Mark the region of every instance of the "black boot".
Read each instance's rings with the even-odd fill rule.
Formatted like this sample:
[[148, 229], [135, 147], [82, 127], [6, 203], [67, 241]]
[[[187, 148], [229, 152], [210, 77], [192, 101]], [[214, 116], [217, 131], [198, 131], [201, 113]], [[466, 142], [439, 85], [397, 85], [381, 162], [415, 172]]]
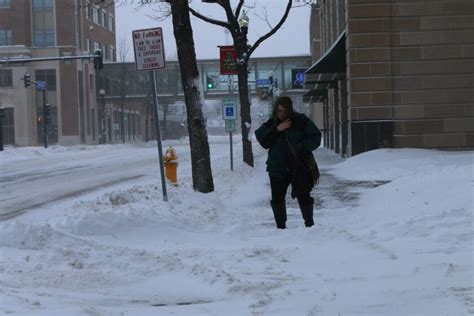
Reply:
[[313, 214], [314, 204], [312, 203], [310, 204], [303, 205], [299, 204], [302, 215], [305, 222], [305, 226], [308, 227], [310, 227], [314, 225]]
[[286, 211], [286, 201], [275, 203], [271, 201], [271, 204], [275, 220], [277, 228], [280, 229], [285, 229], [286, 227], [287, 214]]

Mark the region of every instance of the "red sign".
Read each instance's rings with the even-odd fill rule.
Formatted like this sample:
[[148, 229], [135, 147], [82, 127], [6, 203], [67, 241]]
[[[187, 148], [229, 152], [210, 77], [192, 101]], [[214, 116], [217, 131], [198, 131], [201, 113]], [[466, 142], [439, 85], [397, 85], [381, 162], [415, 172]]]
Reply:
[[220, 50], [220, 71], [221, 75], [234, 75], [239, 73], [237, 58], [237, 52], [234, 46], [219, 46]]

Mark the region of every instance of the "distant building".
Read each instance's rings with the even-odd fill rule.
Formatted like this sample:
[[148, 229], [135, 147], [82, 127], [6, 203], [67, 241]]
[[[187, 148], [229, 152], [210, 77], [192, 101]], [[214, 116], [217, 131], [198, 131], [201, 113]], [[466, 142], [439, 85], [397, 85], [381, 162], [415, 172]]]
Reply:
[[421, 1], [385, 0], [319, 0], [312, 6], [310, 25], [310, 45], [313, 65], [306, 70], [305, 86], [311, 90], [305, 95], [305, 101], [311, 103], [317, 114], [318, 120], [324, 131], [325, 145], [343, 155], [353, 155], [381, 147], [405, 147], [455, 149], [474, 148], [474, 0], [443, 0]]
[[[21, 79], [26, 72], [30, 74], [32, 80], [41, 80], [47, 83], [47, 101], [51, 106], [52, 118], [48, 133], [50, 143], [57, 143], [66, 145], [96, 142], [99, 112], [96, 105], [95, 86], [96, 76], [92, 62], [73, 61], [69, 63], [57, 61], [28, 63], [23, 66], [0, 66], [0, 105], [6, 109], [6, 118], [4, 122], [4, 143], [24, 146], [33, 145], [42, 143], [43, 120], [42, 105], [42, 93], [32, 87], [25, 89]], [[46, 57], [88, 54], [100, 49], [103, 53], [105, 60], [116, 61], [115, 10], [113, 5], [100, 6], [101, 1], [75, 0], [0, 0], [0, 59], [11, 57]]]
[[[106, 143], [113, 143], [154, 140], [154, 111], [152, 104], [150, 77], [149, 72], [137, 72], [134, 63], [109, 63], [104, 65], [104, 70], [98, 73], [96, 91], [105, 90], [104, 98], [98, 97], [98, 102], [103, 104], [108, 112], [105, 124], [106, 130]], [[268, 83], [273, 77], [274, 92], [289, 95], [293, 100], [296, 110], [309, 113], [309, 108], [303, 102], [303, 73], [310, 66], [311, 62], [309, 55], [298, 56], [250, 58], [249, 67], [249, 89], [252, 99], [252, 126], [255, 127], [268, 118], [272, 100], [269, 91]], [[187, 118], [181, 109], [184, 103], [184, 96], [178, 61], [166, 61], [166, 68], [155, 71], [156, 84], [159, 107], [160, 124], [162, 137], [166, 139], [183, 137], [188, 135], [186, 124]], [[234, 98], [238, 100], [238, 85], [237, 76], [220, 75], [220, 63], [218, 59], [197, 60], [204, 97], [207, 102], [203, 109], [207, 122], [207, 129], [209, 134], [225, 134], [220, 105], [223, 98]], [[238, 116], [237, 131], [240, 130], [240, 117]]]

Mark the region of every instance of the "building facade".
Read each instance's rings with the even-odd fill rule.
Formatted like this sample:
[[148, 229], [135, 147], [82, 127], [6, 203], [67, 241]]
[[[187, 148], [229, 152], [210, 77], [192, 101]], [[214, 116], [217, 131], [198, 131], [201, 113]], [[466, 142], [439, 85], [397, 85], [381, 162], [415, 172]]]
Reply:
[[309, 90], [304, 99], [311, 104], [323, 127], [326, 146], [343, 155], [353, 155], [376, 148], [387, 147], [406, 147], [452, 149], [473, 148], [474, 142], [474, 1], [468, 0], [319, 0], [312, 6], [310, 25], [310, 45], [313, 65], [306, 70], [306, 86]]
[[[66, 62], [60, 61], [28, 62], [22, 65], [14, 65], [4, 64], [0, 65], [0, 106], [4, 107], [6, 115], [4, 130], [4, 143], [22, 146], [41, 144], [43, 139], [43, 101], [42, 92], [36, 90], [34, 86], [25, 89], [22, 79], [25, 73], [31, 74], [31, 81], [45, 81], [47, 85], [46, 98], [51, 107], [51, 121], [48, 128], [48, 142], [66, 145], [88, 143], [94, 142], [94, 135], [92, 131], [97, 129], [97, 120], [98, 114], [96, 100], [94, 63], [86, 59]], [[0, 60], [19, 57], [32, 58], [74, 56], [91, 54], [96, 50], [101, 50], [105, 60], [112, 61], [116, 60], [115, 17], [114, 5], [106, 5], [107, 1], [67, 0], [0, 0]]]

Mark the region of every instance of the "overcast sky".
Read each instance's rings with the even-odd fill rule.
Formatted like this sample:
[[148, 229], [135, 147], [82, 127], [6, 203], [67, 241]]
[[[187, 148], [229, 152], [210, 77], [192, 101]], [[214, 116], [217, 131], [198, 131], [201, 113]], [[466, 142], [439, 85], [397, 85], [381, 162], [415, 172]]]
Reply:
[[[176, 50], [171, 18], [167, 18], [163, 21], [156, 21], [150, 16], [163, 15], [155, 9], [165, 4], [155, 4], [144, 7], [137, 11], [139, 0], [123, 0], [116, 8], [117, 47], [121, 38], [125, 38], [130, 48], [129, 59], [133, 60], [132, 30], [154, 27], [163, 27], [166, 59], [177, 59]], [[310, 7], [296, 7], [292, 9], [286, 22], [278, 32], [259, 46], [252, 56], [257, 57], [303, 55], [309, 55], [309, 25]], [[217, 45], [233, 44], [230, 38], [221, 27], [206, 23], [192, 16], [192, 23], [196, 53], [198, 59], [219, 58]], [[247, 0], [246, 3], [256, 7], [246, 9], [250, 18], [249, 33], [249, 41], [252, 45], [258, 38], [269, 31], [269, 26], [255, 15], [264, 16], [264, 8], [266, 8], [272, 26], [276, 25], [283, 14], [286, 6], [287, 0]], [[191, 6], [202, 14], [224, 21], [225, 16], [221, 7], [216, 4], [203, 3], [199, 0], [193, 0]], [[236, 1], [231, 1], [235, 8]]]

